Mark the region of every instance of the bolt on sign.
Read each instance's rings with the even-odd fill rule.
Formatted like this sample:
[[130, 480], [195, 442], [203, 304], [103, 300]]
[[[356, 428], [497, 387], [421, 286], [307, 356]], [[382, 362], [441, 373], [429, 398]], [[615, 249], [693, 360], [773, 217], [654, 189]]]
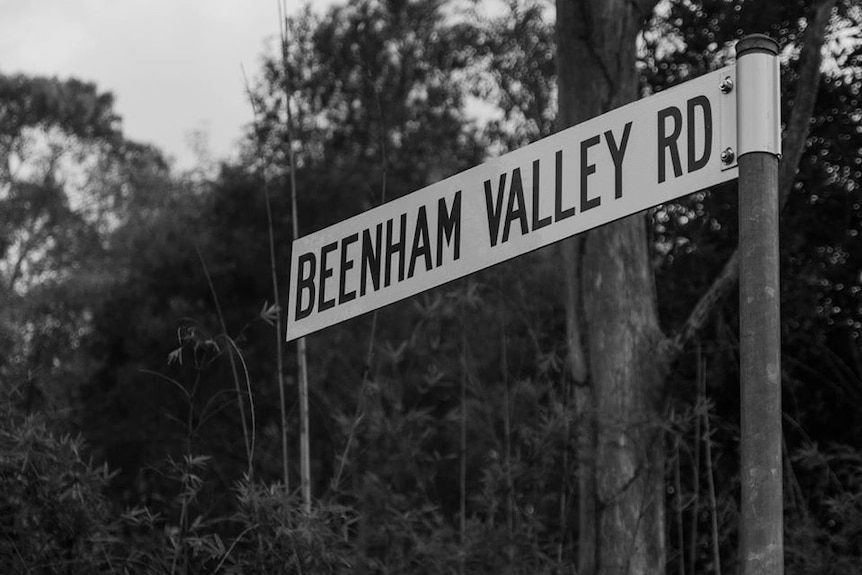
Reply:
[[732, 65], [594, 118], [295, 241], [291, 255], [287, 336], [290, 341], [629, 215], [738, 177], [735, 153], [737, 139], [735, 82], [736, 66]]

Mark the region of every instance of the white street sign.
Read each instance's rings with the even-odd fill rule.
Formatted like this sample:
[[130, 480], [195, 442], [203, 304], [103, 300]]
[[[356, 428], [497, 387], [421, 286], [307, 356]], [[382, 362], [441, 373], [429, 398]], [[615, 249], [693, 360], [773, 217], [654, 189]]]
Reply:
[[291, 257], [287, 337], [290, 341], [615, 220], [738, 177], [735, 159], [723, 162], [722, 151], [736, 149], [736, 94], [722, 92], [735, 83], [736, 66], [729, 66], [589, 120], [395, 200], [294, 241]]

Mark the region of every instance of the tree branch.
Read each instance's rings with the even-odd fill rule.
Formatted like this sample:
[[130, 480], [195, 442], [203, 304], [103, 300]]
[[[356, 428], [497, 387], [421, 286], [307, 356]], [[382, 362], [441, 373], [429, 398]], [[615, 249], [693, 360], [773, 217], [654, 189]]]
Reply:
[[[782, 147], [783, 155], [779, 165], [779, 194], [780, 208], [784, 207], [789, 196], [808, 137], [810, 120], [813, 114], [820, 78], [821, 52], [825, 39], [826, 29], [836, 0], [824, 0], [815, 6], [804, 35], [797, 81], [791, 114], [786, 125]], [[702, 329], [718, 304], [735, 286], [739, 277], [739, 251], [737, 247], [707, 291], [697, 303], [685, 323], [676, 335], [666, 340], [666, 361], [669, 366], [676, 361], [684, 348]]]
[[803, 40], [804, 44], [801, 52], [796, 89], [794, 94], [790, 117], [786, 125], [782, 150], [783, 156], [779, 166], [779, 183], [780, 205], [783, 208], [790, 193], [809, 132], [810, 120], [813, 114], [821, 75], [822, 52], [826, 31], [836, 0], [823, 0], [813, 8], [813, 14], [809, 19]]
[[17, 281], [21, 276], [23, 265], [26, 259], [29, 255], [39, 239], [38, 229], [39, 225], [39, 215], [38, 213], [32, 221], [32, 224], [25, 239], [22, 239], [20, 244], [19, 253], [14, 266], [9, 277], [7, 289], [13, 292]]

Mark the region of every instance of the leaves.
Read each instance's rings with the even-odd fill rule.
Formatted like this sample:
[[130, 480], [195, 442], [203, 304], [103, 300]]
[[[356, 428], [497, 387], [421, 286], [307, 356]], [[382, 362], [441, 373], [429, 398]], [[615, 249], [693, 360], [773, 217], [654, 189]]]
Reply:
[[19, 74], [14, 76], [0, 75], [0, 100], [3, 104], [3, 113], [0, 117], [0, 133], [14, 137], [20, 134], [25, 127], [59, 128], [71, 134], [84, 138], [109, 138], [117, 136], [119, 119], [113, 111], [113, 96], [109, 93], [99, 93], [95, 85], [74, 78], [62, 81], [55, 78], [35, 77]]
[[274, 328], [279, 313], [281, 312], [281, 308], [278, 304], [274, 303], [270, 305], [265, 301], [259, 315], [261, 319]]

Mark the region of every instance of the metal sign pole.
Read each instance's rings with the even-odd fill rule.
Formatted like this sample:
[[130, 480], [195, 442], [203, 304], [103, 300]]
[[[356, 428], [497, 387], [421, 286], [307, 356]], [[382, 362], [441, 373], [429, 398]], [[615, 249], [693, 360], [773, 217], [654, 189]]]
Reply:
[[778, 164], [780, 152], [780, 91], [778, 75], [778, 43], [765, 35], [751, 35], [737, 43], [737, 122], [739, 180], [741, 402], [741, 555], [743, 575], [782, 575], [784, 571], [783, 547], [782, 447], [779, 290], [778, 209]]

